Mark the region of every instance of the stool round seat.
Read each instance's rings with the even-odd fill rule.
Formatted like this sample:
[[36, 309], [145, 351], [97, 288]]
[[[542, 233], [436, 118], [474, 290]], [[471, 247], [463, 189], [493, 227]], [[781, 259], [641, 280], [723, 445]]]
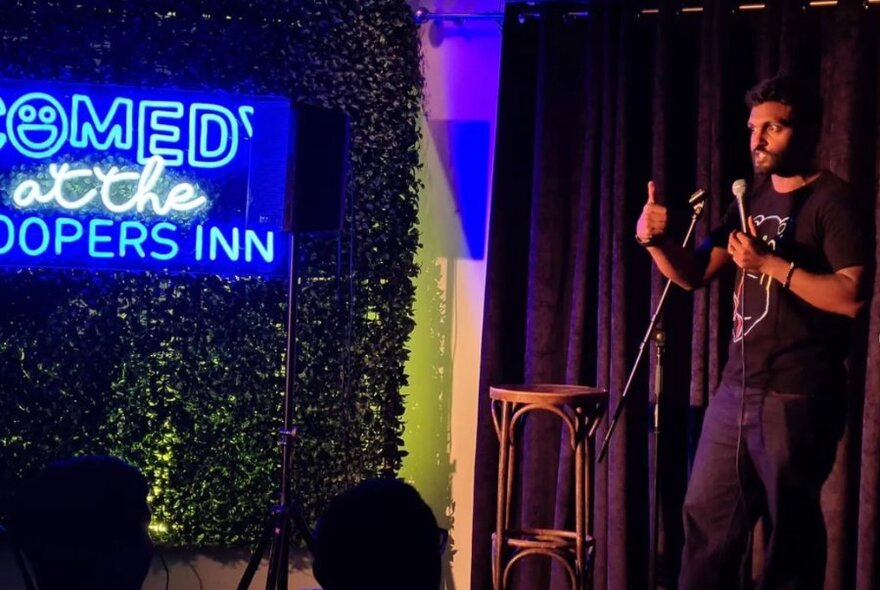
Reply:
[[[591, 535], [590, 500], [592, 488], [590, 444], [608, 402], [607, 389], [578, 385], [556, 384], [493, 385], [489, 390], [492, 407], [493, 424], [500, 443], [499, 455], [496, 529], [492, 537], [492, 569], [494, 590], [506, 590], [511, 570], [521, 559], [531, 556], [546, 556], [560, 563], [568, 574], [573, 590], [586, 590], [589, 586], [594, 541]], [[516, 483], [518, 428], [528, 415], [535, 411], [544, 411], [557, 415], [567, 428], [574, 461], [575, 520], [574, 530], [554, 529], [521, 529], [511, 526], [512, 500]]]
[[529, 385], [504, 385], [490, 386], [490, 399], [518, 403], [540, 403], [558, 405], [587, 403], [594, 404], [607, 404], [608, 398], [607, 389], [578, 385], [552, 384], [533, 384]]

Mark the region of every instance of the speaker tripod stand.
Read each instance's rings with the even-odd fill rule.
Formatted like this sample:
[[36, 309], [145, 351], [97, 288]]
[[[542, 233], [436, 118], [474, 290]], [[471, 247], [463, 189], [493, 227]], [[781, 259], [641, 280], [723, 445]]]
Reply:
[[291, 535], [294, 529], [299, 532], [310, 551], [314, 553], [311, 532], [303, 517], [299, 503], [295, 501], [291, 489], [293, 445], [297, 435], [297, 426], [293, 424], [293, 398], [296, 369], [296, 324], [298, 269], [298, 255], [296, 234], [291, 232], [289, 246], [289, 275], [287, 321], [286, 366], [283, 424], [279, 434], [279, 445], [281, 449], [281, 477], [278, 503], [273, 506], [262, 534], [256, 545], [247, 567], [238, 585], [237, 590], [248, 590], [267, 548], [269, 549], [269, 565], [265, 590], [287, 590], [290, 544]]
[[291, 490], [293, 445], [297, 435], [297, 428], [293, 423], [297, 341], [297, 306], [299, 275], [299, 257], [298, 238], [305, 234], [313, 236], [329, 233], [334, 236], [340, 249], [343, 209], [348, 171], [350, 124], [348, 115], [343, 111], [311, 104], [301, 100], [296, 103], [291, 126], [294, 143], [291, 177], [285, 192], [283, 228], [289, 235], [288, 297], [284, 408], [283, 424], [280, 431], [279, 444], [281, 448], [281, 478], [277, 504], [272, 509], [263, 532], [238, 586], [238, 590], [247, 590], [268, 547], [269, 568], [265, 590], [287, 590], [291, 532], [297, 530], [309, 549], [314, 554], [311, 532], [303, 517], [300, 507]]

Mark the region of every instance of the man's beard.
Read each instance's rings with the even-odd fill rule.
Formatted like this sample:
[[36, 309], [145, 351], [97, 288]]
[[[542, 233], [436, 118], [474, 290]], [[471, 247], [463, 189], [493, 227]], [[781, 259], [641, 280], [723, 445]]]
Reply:
[[781, 158], [779, 154], [761, 149], [755, 149], [752, 153], [752, 161], [754, 172], [761, 175], [771, 174], [778, 171]]
[[801, 158], [792, 150], [787, 150], [783, 152], [773, 152], [762, 149], [755, 149], [752, 153], [752, 164], [755, 175], [766, 175], [773, 174], [781, 176], [788, 176], [797, 174], [803, 172], [804, 165], [803, 158]]

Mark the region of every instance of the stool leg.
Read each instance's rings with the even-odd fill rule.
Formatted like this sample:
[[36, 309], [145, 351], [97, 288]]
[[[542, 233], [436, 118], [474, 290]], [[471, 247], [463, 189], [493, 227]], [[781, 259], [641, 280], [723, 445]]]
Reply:
[[584, 432], [583, 443], [583, 455], [584, 489], [583, 508], [585, 512], [585, 539], [589, 537], [590, 541], [586, 546], [584, 555], [585, 569], [582, 583], [584, 590], [592, 589], [594, 550], [595, 552], [595, 542], [593, 538], [592, 513], [592, 496], [594, 477], [592, 457], [593, 457], [593, 436], [595, 427], [598, 422], [598, 418], [592, 417], [588, 412], [582, 416]]
[[[517, 473], [517, 447], [513, 431], [514, 425], [509, 423], [508, 442], [507, 468], [506, 475], [506, 496], [504, 518], [504, 525], [505, 531], [509, 531], [511, 527], [511, 522], [512, 506], [514, 495], [514, 489]], [[511, 404], [510, 410], [511, 414], [516, 410], [516, 404]]]
[[503, 590], [504, 569], [502, 556], [505, 548], [505, 534], [509, 519], [511, 467], [510, 428], [510, 416], [511, 412], [510, 403], [502, 401], [500, 405], [501, 416], [500, 425], [499, 454], [496, 508], [496, 528], [492, 548], [493, 553], [492, 558], [493, 590]]

